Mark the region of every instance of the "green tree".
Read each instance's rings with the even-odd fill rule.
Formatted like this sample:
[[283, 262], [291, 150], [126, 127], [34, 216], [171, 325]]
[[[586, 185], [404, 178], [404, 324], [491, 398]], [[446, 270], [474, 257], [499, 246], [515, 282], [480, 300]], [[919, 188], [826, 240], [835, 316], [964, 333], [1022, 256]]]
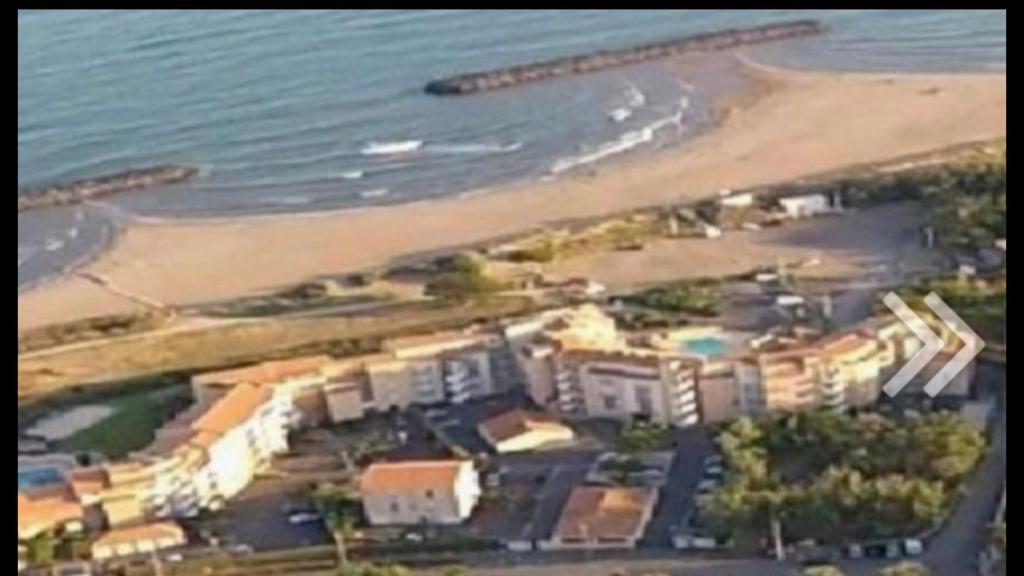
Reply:
[[348, 549], [348, 542], [354, 534], [357, 524], [359, 504], [348, 491], [326, 483], [318, 486], [313, 495], [314, 501], [335, 544], [337, 561], [338, 566], [344, 569], [349, 566]]
[[58, 545], [58, 540], [54, 535], [47, 533], [42, 533], [31, 540], [26, 544], [27, 552], [27, 556], [30, 564], [35, 565], [48, 565], [53, 563], [56, 558], [56, 554]]
[[663, 426], [657, 424], [636, 422], [624, 427], [620, 435], [619, 442], [621, 450], [633, 454], [653, 451], [663, 446], [667, 436], [667, 429]]
[[412, 576], [412, 572], [407, 568], [397, 565], [380, 565], [374, 564], [362, 563], [360, 564], [349, 564], [340, 568], [338, 572], [338, 576]]
[[807, 568], [802, 572], [802, 576], [844, 576], [841, 570], [833, 566], [816, 566]]
[[879, 576], [930, 576], [930, 571], [924, 565], [916, 562], [901, 562], [897, 564], [883, 569], [878, 572]]

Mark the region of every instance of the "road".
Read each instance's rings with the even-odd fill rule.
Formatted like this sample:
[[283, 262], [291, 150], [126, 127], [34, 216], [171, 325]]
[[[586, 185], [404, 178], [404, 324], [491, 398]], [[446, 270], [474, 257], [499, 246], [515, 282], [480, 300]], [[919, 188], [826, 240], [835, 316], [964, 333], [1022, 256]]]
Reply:
[[673, 440], [676, 454], [666, 484], [660, 491], [658, 507], [654, 516], [648, 525], [641, 543], [641, 547], [665, 548], [671, 545], [671, 539], [675, 530], [682, 521], [693, 501], [694, 493], [703, 473], [703, 462], [714, 450], [713, 442], [705, 430], [696, 428], [674, 431]]

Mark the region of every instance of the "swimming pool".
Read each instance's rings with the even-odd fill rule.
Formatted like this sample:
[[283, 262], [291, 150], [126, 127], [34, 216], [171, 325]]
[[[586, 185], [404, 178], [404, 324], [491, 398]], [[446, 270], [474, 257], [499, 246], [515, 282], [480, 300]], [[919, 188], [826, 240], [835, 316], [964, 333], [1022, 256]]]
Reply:
[[61, 483], [62, 481], [62, 474], [59, 468], [53, 467], [40, 467], [26, 470], [20, 470], [18, 473], [18, 487], [19, 491], [43, 487]]
[[728, 349], [728, 345], [723, 339], [716, 337], [702, 337], [681, 342], [685, 352], [696, 354], [707, 357], [711, 357], [724, 354]]

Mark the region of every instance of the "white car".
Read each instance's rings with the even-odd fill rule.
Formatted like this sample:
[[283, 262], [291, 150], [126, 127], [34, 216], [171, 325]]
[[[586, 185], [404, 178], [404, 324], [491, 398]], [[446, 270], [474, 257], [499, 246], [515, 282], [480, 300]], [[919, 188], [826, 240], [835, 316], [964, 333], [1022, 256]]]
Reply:
[[321, 520], [320, 516], [315, 513], [308, 512], [304, 513], [296, 513], [289, 516], [289, 523], [293, 525], [302, 525], [315, 523]]
[[724, 456], [716, 454], [706, 457], [703, 464], [705, 468], [715, 466], [724, 466]]
[[714, 464], [705, 467], [704, 472], [704, 477], [708, 479], [721, 479], [724, 475], [724, 467], [721, 465]]
[[925, 552], [924, 544], [920, 539], [904, 539], [903, 546], [903, 551], [908, 556], [920, 556]]
[[719, 481], [711, 479], [707, 479], [700, 482], [697, 487], [697, 495], [704, 495], [709, 494], [713, 492], [718, 489], [722, 485]]

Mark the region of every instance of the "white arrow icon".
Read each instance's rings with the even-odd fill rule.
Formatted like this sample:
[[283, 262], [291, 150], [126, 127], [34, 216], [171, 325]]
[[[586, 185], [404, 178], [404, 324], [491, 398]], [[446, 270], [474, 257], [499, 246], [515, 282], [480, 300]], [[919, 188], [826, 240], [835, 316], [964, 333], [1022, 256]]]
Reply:
[[[925, 392], [932, 397], [938, 395], [984, 348], [985, 344], [975, 332], [933, 291], [923, 301], [964, 344], [957, 354], [933, 376], [924, 388]], [[944, 343], [910, 307], [895, 293], [891, 292], [882, 300], [924, 344], [911, 358], [885, 385], [883, 389], [890, 396], [895, 396], [907, 386], [910, 382], [944, 347]]]

